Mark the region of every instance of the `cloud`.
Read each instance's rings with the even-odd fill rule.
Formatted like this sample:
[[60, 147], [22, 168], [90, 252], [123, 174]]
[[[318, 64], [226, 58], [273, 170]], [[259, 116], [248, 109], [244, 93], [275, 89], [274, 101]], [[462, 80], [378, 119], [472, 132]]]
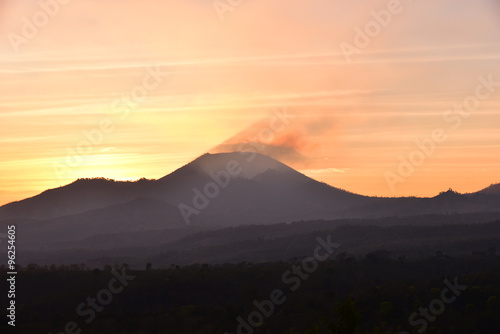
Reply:
[[308, 116], [305, 112], [302, 115], [298, 116], [278, 131], [275, 131], [271, 137], [261, 135], [270, 129], [269, 118], [264, 118], [254, 123], [235, 135], [210, 150], [209, 153], [216, 153], [238, 151], [249, 149], [272, 157], [283, 162], [292, 164], [294, 168], [309, 166], [317, 161], [314, 155], [315, 151], [323, 145], [325, 137], [330, 137], [335, 135], [336, 124], [332, 116]]

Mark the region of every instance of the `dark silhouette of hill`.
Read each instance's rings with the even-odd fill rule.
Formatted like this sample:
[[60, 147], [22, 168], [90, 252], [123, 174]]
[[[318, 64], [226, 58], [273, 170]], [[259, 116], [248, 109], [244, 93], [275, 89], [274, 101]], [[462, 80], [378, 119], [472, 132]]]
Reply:
[[[107, 234], [119, 232], [122, 233], [136, 233], [142, 231], [148, 231], [163, 230], [167, 228], [179, 228], [185, 226], [179, 211], [176, 207], [158, 200], [147, 198], [138, 198], [128, 202], [111, 205], [104, 208], [90, 210], [84, 213], [59, 217], [41, 221], [27, 222], [18, 227], [26, 236], [25, 240], [20, 240], [21, 244], [29, 240], [27, 247], [38, 245], [42, 246], [44, 240], [51, 240], [54, 244], [77, 240], [97, 235]], [[27, 239], [30, 236], [34, 236], [33, 240]]]
[[[432, 198], [376, 198], [354, 194], [311, 179], [280, 162], [264, 155], [238, 152], [231, 153], [206, 154], [157, 181], [142, 179], [135, 182], [122, 182], [105, 179], [80, 179], [68, 185], [46, 191], [36, 196], [0, 207], [0, 221], [19, 219], [44, 220], [43, 226], [61, 226], [65, 223], [75, 227], [80, 223], [89, 222], [86, 227], [102, 225], [102, 229], [145, 224], [141, 220], [164, 222], [166, 228], [179, 225], [181, 212], [178, 207], [181, 203], [197, 212], [189, 215], [189, 223], [210, 226], [229, 226], [245, 224], [267, 224], [300, 220], [369, 217], [373, 218], [396, 215], [437, 214], [496, 211], [500, 206], [499, 184], [472, 194], [460, 194], [450, 190]], [[206, 203], [202, 209], [195, 207], [196, 191], [202, 194]], [[217, 182], [214, 175], [219, 175]], [[198, 203], [203, 202], [198, 196]]]
[[225, 173], [229, 161], [237, 162], [240, 173], [232, 175], [228, 186], [220, 189], [220, 195], [213, 199], [203, 213], [194, 218], [200, 222], [211, 222], [217, 220], [221, 225], [228, 221], [233, 224], [236, 217], [249, 217], [241, 223], [251, 223], [252, 218], [261, 221], [273, 222], [277, 219], [286, 221], [290, 220], [328, 216], [330, 213], [368, 202], [370, 198], [350, 193], [316, 181], [269, 157], [257, 154], [252, 161], [248, 161], [249, 156], [239, 153], [223, 153], [219, 154], [206, 154], [159, 180], [140, 180], [136, 182], [121, 182], [104, 179], [81, 179], [62, 187], [46, 191], [32, 198], [8, 204], [0, 208], [0, 220], [11, 219], [47, 219], [83, 213], [87, 211], [127, 202], [141, 197], [155, 199], [176, 206], [182, 203], [193, 207], [194, 188], [204, 192], [205, 185], [215, 182], [209, 173]]
[[0, 207], [0, 219], [45, 219], [81, 213], [86, 211], [126, 202], [140, 197], [147, 192], [153, 182], [146, 180], [140, 180], [136, 182], [122, 182], [101, 178], [93, 179], [79, 179], [68, 185], [53, 189], [47, 190], [36, 196], [20, 201], [10, 203]]
[[496, 195], [500, 196], [500, 183], [496, 184], [493, 184], [486, 188], [480, 191], [478, 192], [482, 194]]
[[430, 255], [440, 252], [447, 254], [459, 254], [486, 253], [500, 248], [500, 212], [446, 215], [429, 215], [372, 219], [353, 219], [305, 221], [288, 224], [256, 225], [229, 227], [209, 230], [191, 227], [183, 229], [169, 229], [150, 231], [110, 232], [94, 235], [85, 234], [72, 236], [62, 235], [60, 239], [46, 239], [44, 245], [40, 240], [46, 236], [31, 236], [22, 231], [23, 239], [19, 239], [19, 247], [24, 251], [19, 254], [19, 264], [32, 262], [40, 264], [89, 262], [95, 265], [109, 263], [126, 263], [141, 268], [146, 262], [152, 262], [158, 267], [169, 267], [172, 263], [186, 265], [196, 263], [230, 263], [290, 260], [291, 258], [308, 256], [315, 245], [317, 237], [331, 235], [333, 241], [340, 243], [342, 251], [353, 255], [365, 254], [381, 250], [392, 252], [394, 256], [416, 257]]
[[[105, 179], [82, 179], [65, 186], [45, 191], [37, 196], [0, 207], [0, 226], [15, 224], [19, 238], [15, 243], [24, 251], [18, 256], [22, 259], [44, 262], [56, 261], [71, 262], [84, 262], [90, 259], [105, 257], [116, 259], [132, 258], [136, 261], [149, 257], [185, 263], [199, 259], [233, 261], [260, 257], [277, 260], [276, 256], [294, 255], [302, 240], [299, 235], [317, 233], [341, 224], [354, 225], [433, 225], [437, 222], [450, 223], [447, 219], [459, 219], [461, 223], [481, 223], [500, 219], [500, 197], [497, 184], [473, 194], [462, 194], [449, 190], [431, 198], [382, 198], [357, 195], [311, 179], [278, 161], [264, 155], [235, 152], [216, 154], [205, 154], [161, 179], [121, 182]], [[473, 239], [466, 239], [473, 234], [464, 233], [454, 245], [471, 243], [477, 248], [483, 241], [491, 243], [497, 236], [492, 234], [490, 239], [483, 234]], [[368, 248], [392, 243], [380, 235], [384, 230], [378, 230], [379, 239], [370, 241]], [[283, 250], [278, 251], [267, 240], [282, 240]], [[179, 209], [183, 206], [198, 209], [186, 219], [186, 213]], [[256, 228], [232, 230], [222, 230], [248, 224]], [[369, 241], [365, 239], [352, 237], [352, 245]], [[433, 240], [433, 247], [446, 240], [446, 236]], [[284, 224], [304, 220], [300, 226]], [[426, 242], [423, 238], [412, 243]], [[317, 223], [322, 219], [329, 223]]]

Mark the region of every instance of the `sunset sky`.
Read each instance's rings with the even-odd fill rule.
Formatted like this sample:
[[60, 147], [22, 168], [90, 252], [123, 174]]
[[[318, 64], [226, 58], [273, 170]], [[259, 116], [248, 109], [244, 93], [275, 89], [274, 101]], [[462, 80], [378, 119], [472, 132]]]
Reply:
[[[365, 0], [242, 0], [228, 11], [228, 0], [59, 0], [65, 4], [47, 0], [0, 0], [0, 205], [37, 194], [46, 189], [64, 185], [82, 177], [106, 177], [121, 180], [162, 177], [206, 152], [221, 152], [250, 141], [267, 128], [277, 112], [288, 112], [289, 120], [262, 149], [312, 178], [356, 193], [381, 196], [433, 196], [450, 187], [461, 192], [474, 192], [500, 180], [500, 6], [496, 0], [403, 0], [394, 15], [388, 9], [393, 1]], [[400, 159], [418, 155], [417, 141], [430, 139], [436, 129], [445, 137], [413, 172], [391, 187], [387, 181], [388, 172], [398, 175]], [[356, 46], [356, 26], [364, 30], [366, 25], [380, 27], [348, 62], [340, 45]], [[454, 105], [474, 100], [478, 91], [485, 97], [468, 112], [453, 111]], [[372, 11], [390, 13], [390, 21], [384, 26], [376, 22]], [[138, 103], [125, 102], [136, 92], [147, 92]], [[489, 79], [494, 82], [487, 87], [480, 83]], [[77, 149], [85, 154], [74, 156]]]

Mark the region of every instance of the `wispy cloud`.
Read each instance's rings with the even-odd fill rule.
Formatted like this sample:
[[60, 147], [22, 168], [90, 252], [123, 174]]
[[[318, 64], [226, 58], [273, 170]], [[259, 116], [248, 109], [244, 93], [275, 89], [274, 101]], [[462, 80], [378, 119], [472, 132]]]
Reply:
[[[383, 195], [387, 187], [380, 176], [417, 138], [425, 138], [441, 121], [442, 113], [469, 94], [478, 76], [493, 73], [499, 81], [498, 62], [500, 55], [498, 9], [491, 0], [452, 0], [412, 2], [412, 6], [347, 65], [338, 47], [340, 42], [352, 39], [355, 26], [363, 26], [372, 11], [387, 6], [386, 0], [341, 2], [326, 0], [311, 1], [295, 0], [249, 1], [222, 24], [214, 12], [210, 1], [159, 0], [129, 1], [73, 1], [16, 55], [8, 43], [6, 35], [22, 29], [22, 18], [38, 8], [38, 2], [7, 0], [0, 9], [0, 35], [3, 39], [0, 49], [0, 121], [1, 190], [43, 189], [61, 185], [54, 177], [50, 162], [65, 158], [67, 149], [82, 139], [82, 131], [94, 128], [103, 117], [113, 116], [110, 103], [141, 80], [144, 66], [156, 64], [174, 74], [168, 84], [159, 88], [99, 146], [84, 166], [70, 177], [101, 176], [121, 178], [134, 177], [161, 177], [207, 151], [233, 150], [255, 132], [272, 107], [287, 105], [297, 117], [297, 121], [267, 145], [267, 153], [321, 180], [359, 193]], [[500, 122], [500, 98], [496, 94], [471, 115], [466, 126], [449, 141], [414, 179], [407, 181], [398, 195], [429, 195], [451, 186], [464, 193], [481, 187], [469, 180], [476, 170], [487, 169], [476, 181], [483, 185], [499, 182], [498, 145], [500, 138], [495, 126]], [[451, 163], [463, 167], [450, 169]]]

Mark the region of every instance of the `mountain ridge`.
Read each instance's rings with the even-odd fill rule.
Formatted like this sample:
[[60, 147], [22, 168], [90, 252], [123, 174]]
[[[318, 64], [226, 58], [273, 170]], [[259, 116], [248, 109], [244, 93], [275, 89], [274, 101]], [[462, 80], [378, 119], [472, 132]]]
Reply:
[[[229, 177], [227, 188], [219, 187], [219, 194], [213, 199], [208, 199], [209, 205], [192, 218], [198, 223], [213, 223], [216, 219], [223, 225], [233, 225], [236, 218], [244, 224], [252, 224], [259, 220], [264, 223], [305, 219], [322, 219], [389, 216], [396, 214], [403, 214], [406, 209], [408, 214], [421, 213], [462, 212], [494, 210], [500, 199], [500, 184], [496, 184], [472, 194], [460, 194], [450, 190], [433, 197], [418, 198], [412, 197], [403, 197], [395, 198], [362, 196], [315, 180], [272, 158], [258, 153], [248, 152], [229, 152], [231, 153], [204, 154], [162, 178], [154, 180], [142, 179], [132, 182], [100, 178], [86, 179], [79, 179], [67, 185], [47, 190], [33, 197], [10, 203], [0, 207], [0, 221], [11, 219], [27, 219], [44, 220], [73, 215], [131, 202], [134, 208], [134, 199], [144, 198], [162, 202], [171, 206], [187, 205], [192, 206], [196, 194], [195, 189], [202, 193], [207, 184], [216, 185], [215, 177]], [[231, 163], [234, 170], [232, 174], [227, 171]]]

